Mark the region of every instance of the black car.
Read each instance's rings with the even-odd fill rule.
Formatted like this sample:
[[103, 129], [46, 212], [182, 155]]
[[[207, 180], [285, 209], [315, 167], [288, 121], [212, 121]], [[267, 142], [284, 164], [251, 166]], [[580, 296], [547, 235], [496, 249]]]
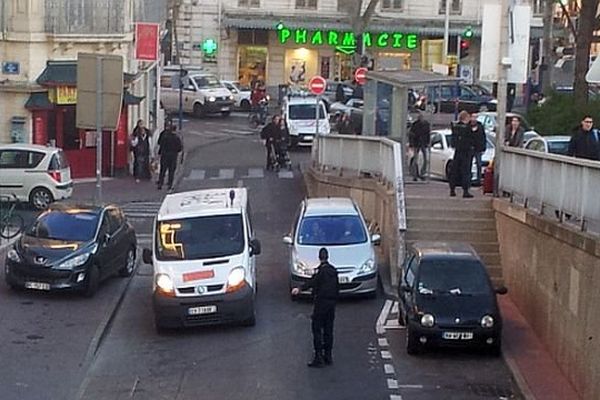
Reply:
[[506, 294], [506, 288], [494, 290], [485, 266], [471, 246], [467, 244], [436, 242], [417, 242], [412, 245], [408, 251], [399, 288], [399, 322], [406, 327], [406, 348], [408, 354], [416, 354], [426, 346], [475, 346], [484, 348], [494, 355], [499, 355], [501, 351], [501, 339], [502, 321], [496, 299], [496, 294]]
[[427, 103], [423, 102], [424, 109], [433, 112], [450, 113], [454, 113], [457, 105], [459, 112], [464, 110], [470, 113], [474, 113], [482, 111], [495, 111], [497, 103], [493, 96], [482, 87], [478, 85], [472, 85], [461, 84], [457, 85], [452, 85], [430, 86], [426, 88]]
[[11, 288], [28, 289], [46, 291], [66, 289], [78, 290], [90, 297], [94, 295], [101, 281], [115, 274], [125, 277], [132, 275], [135, 266], [137, 241], [134, 229], [127, 221], [119, 208], [113, 205], [101, 206], [86, 206], [55, 203], [47, 210], [38, 216], [7, 255], [5, 266], [5, 281]]

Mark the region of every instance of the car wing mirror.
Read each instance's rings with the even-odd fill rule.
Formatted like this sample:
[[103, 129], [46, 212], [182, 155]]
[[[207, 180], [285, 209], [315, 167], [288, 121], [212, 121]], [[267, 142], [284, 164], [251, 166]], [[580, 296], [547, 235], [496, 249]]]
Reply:
[[495, 289], [496, 294], [503, 295], [507, 294], [508, 293], [508, 289], [504, 286], [502, 286], [500, 287]]
[[144, 248], [142, 254], [143, 262], [146, 264], [152, 264], [152, 250], [148, 248]]
[[381, 244], [381, 235], [379, 234], [373, 234], [371, 237], [371, 241], [373, 244], [373, 245], [377, 246]]
[[106, 247], [111, 239], [111, 235], [108, 233], [103, 233], [101, 237], [102, 246]]
[[406, 282], [403, 282], [400, 286], [400, 291], [403, 293], [410, 293], [411, 291], [411, 289]]
[[283, 243], [290, 246], [293, 245], [293, 240], [291, 236], [288, 235], [283, 237]]
[[261, 253], [261, 244], [259, 240], [257, 239], [252, 239], [250, 242], [250, 247], [252, 257], [253, 256], [262, 254]]

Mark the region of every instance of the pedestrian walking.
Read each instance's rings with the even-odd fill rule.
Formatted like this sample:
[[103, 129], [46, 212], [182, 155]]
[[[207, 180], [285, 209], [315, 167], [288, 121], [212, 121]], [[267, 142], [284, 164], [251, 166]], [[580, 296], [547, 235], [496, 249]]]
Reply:
[[149, 141], [150, 134], [149, 130], [144, 125], [144, 121], [140, 119], [137, 123], [132, 135], [131, 143], [132, 151], [134, 156], [133, 171], [136, 183], [140, 183], [140, 179], [147, 180], [151, 179], [150, 164], [150, 139]]
[[278, 115], [274, 115], [271, 120], [262, 130], [260, 135], [261, 139], [265, 140], [266, 154], [266, 169], [269, 170], [274, 169], [276, 165], [276, 149], [275, 147], [280, 140], [282, 140], [284, 134], [281, 127], [280, 122], [281, 117]]
[[524, 130], [521, 124], [520, 118], [514, 115], [511, 119], [511, 123], [507, 126], [506, 131], [505, 145], [512, 147], [523, 147], [524, 141]]
[[339, 134], [352, 135], [356, 134], [355, 133], [354, 127], [351, 120], [350, 116], [345, 112], [343, 112], [337, 123], [337, 129]]
[[168, 170], [168, 189], [173, 191], [174, 178], [177, 165], [178, 154], [182, 151], [183, 146], [180, 138], [175, 131], [172, 121], [167, 121], [165, 128], [161, 133], [158, 140], [160, 161], [160, 170], [157, 188], [161, 191], [165, 176]]
[[[412, 125], [409, 132], [409, 145], [412, 150], [412, 156], [410, 162], [410, 169], [413, 176], [413, 181], [420, 179], [424, 181], [427, 174], [429, 162], [429, 155], [431, 135], [430, 123], [425, 119], [421, 113], [418, 113], [417, 120]], [[422, 154], [423, 162], [419, 168], [419, 154]]]
[[328, 261], [328, 252], [326, 248], [320, 248], [319, 253], [320, 266], [319, 264], [316, 274], [299, 288], [292, 289], [291, 294], [295, 297], [302, 291], [311, 289], [314, 301], [312, 320], [312, 328], [314, 352], [314, 356], [312, 360], [307, 366], [320, 368], [325, 365], [331, 365], [333, 361], [332, 355], [335, 309], [339, 293], [338, 272]]
[[471, 170], [474, 151], [474, 137], [469, 126], [470, 118], [469, 113], [463, 110], [459, 114], [459, 119], [458, 123], [452, 125], [452, 145], [455, 149], [455, 151], [451, 166], [449, 183], [450, 187], [450, 197], [456, 197], [455, 190], [456, 186], [462, 186], [463, 192], [463, 198], [472, 198], [473, 196], [469, 191], [471, 179]]
[[344, 90], [344, 86], [342, 82], [338, 83], [336, 89], [336, 93], [335, 98], [336, 102], [340, 102], [345, 103], [346, 101], [346, 96]]
[[600, 161], [600, 132], [593, 127], [593, 119], [590, 115], [586, 115], [582, 120], [580, 126], [573, 134], [569, 144], [568, 153], [570, 156], [592, 160]]
[[469, 126], [474, 137], [474, 160], [476, 167], [477, 172], [476, 175], [476, 180], [475, 184], [479, 186], [482, 181], [482, 154], [486, 151], [487, 145], [487, 140], [485, 130], [482, 123], [477, 120], [477, 113], [472, 113]]

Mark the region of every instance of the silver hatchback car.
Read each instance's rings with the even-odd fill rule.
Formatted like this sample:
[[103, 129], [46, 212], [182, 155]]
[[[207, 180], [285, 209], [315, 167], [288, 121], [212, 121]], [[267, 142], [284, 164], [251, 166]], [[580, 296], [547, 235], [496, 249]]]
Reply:
[[300, 206], [290, 234], [282, 239], [290, 248], [289, 268], [291, 288], [299, 287], [313, 275], [319, 264], [318, 252], [321, 247], [326, 247], [329, 252], [329, 262], [338, 270], [341, 294], [350, 294], [377, 293], [378, 268], [375, 256], [374, 246], [379, 244], [381, 239], [379, 234], [369, 234], [365, 221], [359, 208], [351, 198], [313, 198], [304, 200]]

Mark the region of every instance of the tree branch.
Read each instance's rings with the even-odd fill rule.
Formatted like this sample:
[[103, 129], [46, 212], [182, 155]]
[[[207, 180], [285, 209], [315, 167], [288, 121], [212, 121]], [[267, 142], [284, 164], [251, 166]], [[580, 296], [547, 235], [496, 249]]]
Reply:
[[375, 11], [376, 7], [379, 2], [379, 0], [370, 0], [370, 1], [365, 12], [361, 18], [361, 25], [363, 31], [368, 25]]
[[564, 5], [562, 1], [558, 2], [562, 10], [563, 14], [567, 19], [568, 25], [574, 38], [576, 42], [577, 40], [577, 31], [570, 17], [570, 14], [568, 9], [567, 8], [566, 4], [565, 3]]

